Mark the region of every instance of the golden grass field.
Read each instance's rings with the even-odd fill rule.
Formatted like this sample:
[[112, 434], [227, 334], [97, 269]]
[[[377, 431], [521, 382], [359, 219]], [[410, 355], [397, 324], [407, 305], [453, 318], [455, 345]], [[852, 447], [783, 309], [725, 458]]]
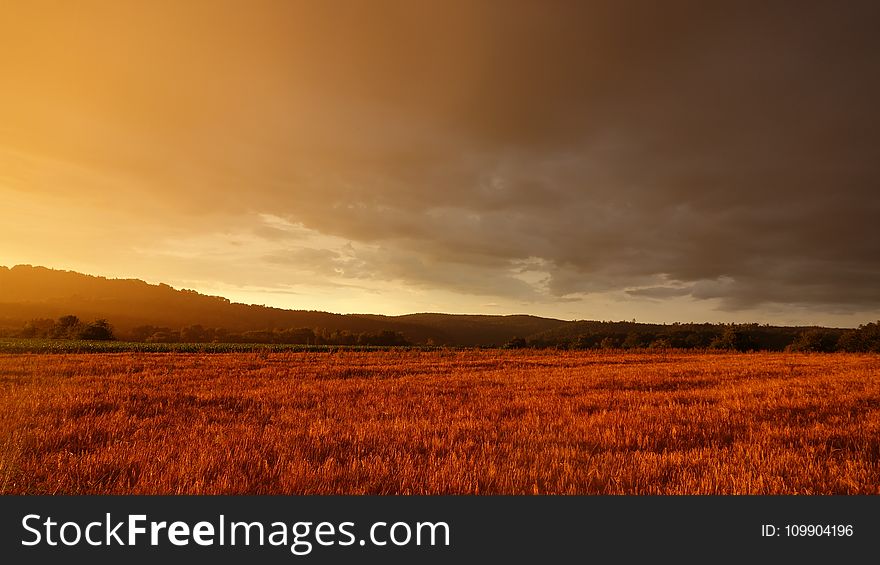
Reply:
[[197, 354], [20, 354], [0, 356], [0, 492], [8, 494], [202, 494], [206, 493], [287, 494], [546, 494], [880, 494], [880, 359], [877, 355], [756, 353], [732, 354], [524, 351], [392, 351], [376, 352], [332, 352]]

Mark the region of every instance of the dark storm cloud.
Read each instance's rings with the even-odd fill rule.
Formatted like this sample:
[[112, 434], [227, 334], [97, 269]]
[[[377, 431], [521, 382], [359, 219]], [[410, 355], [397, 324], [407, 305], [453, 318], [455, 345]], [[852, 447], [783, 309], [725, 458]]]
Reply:
[[[350, 182], [330, 185], [327, 194], [339, 202], [358, 202], [359, 206], [334, 208], [334, 219], [326, 219], [324, 206], [302, 213], [308, 225], [360, 239], [381, 238], [431, 260], [468, 252], [474, 261], [541, 257], [549, 276], [548, 290], [558, 296], [647, 285], [631, 295], [718, 298], [725, 309], [745, 308], [768, 302], [874, 308], [880, 304], [880, 238], [875, 236], [875, 223], [880, 214], [877, 98], [880, 93], [880, 43], [875, 38], [876, 11], [869, 6], [766, 5], [725, 9], [672, 3], [661, 8], [585, 8], [571, 13], [557, 5], [505, 16], [489, 26], [474, 59], [481, 75], [450, 108], [424, 100], [413, 126], [399, 141], [415, 149], [396, 165], [384, 161], [398, 152], [378, 153], [339, 175]], [[679, 285], [660, 292], [651, 281], [658, 276]]]

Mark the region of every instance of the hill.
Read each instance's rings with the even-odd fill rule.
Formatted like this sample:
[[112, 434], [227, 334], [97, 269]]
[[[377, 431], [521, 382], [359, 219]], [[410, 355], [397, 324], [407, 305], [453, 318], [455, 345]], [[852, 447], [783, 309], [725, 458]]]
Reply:
[[441, 314], [417, 314], [402, 316], [386, 316], [370, 314], [337, 314], [319, 311], [293, 310], [235, 303], [223, 297], [206, 295], [190, 290], [175, 289], [165, 284], [153, 285], [137, 279], [114, 279], [27, 265], [19, 265], [11, 268], [0, 267], [0, 327], [8, 331], [18, 330], [30, 320], [73, 314], [84, 320], [102, 318], [111, 321], [118, 337], [129, 338], [142, 326], [179, 330], [187, 326], [198, 325], [208, 328], [222, 328], [229, 332], [260, 332], [293, 328], [306, 328], [328, 332], [399, 332], [410, 342], [469, 346], [500, 345], [517, 336], [526, 336], [551, 329], [568, 322], [530, 316], [476, 316]]

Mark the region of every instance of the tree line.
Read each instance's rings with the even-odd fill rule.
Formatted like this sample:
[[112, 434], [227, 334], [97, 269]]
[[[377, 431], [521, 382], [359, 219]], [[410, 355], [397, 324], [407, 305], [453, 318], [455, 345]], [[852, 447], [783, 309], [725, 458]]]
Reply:
[[[778, 327], [754, 324], [682, 324], [658, 325], [623, 322], [575, 322], [559, 331], [544, 332], [528, 337], [516, 337], [503, 344], [503, 348], [552, 348], [577, 350], [596, 349], [708, 349], [740, 351], [867, 352], [880, 353], [880, 321], [862, 325], [855, 329]], [[405, 346], [414, 345], [403, 333], [390, 330], [356, 332], [346, 330], [314, 328], [299, 328], [271, 329], [235, 332], [221, 327], [206, 327], [196, 324], [177, 328], [147, 325], [137, 326], [119, 337], [127, 341], [150, 343], [221, 343], [378, 346]], [[111, 324], [105, 318], [86, 323], [73, 314], [54, 319], [32, 319], [19, 329], [4, 332], [7, 337], [71, 340], [116, 340], [117, 336]]]
[[84, 322], [74, 315], [65, 315], [56, 320], [48, 319], [35, 319], [26, 323], [16, 337], [29, 338], [58, 339], [87, 340], [114, 340], [115, 338], [112, 327], [106, 319], [98, 319], [88, 323]]
[[785, 328], [755, 324], [691, 324], [649, 325], [618, 323], [597, 323], [593, 330], [575, 335], [539, 335], [531, 338], [517, 337], [505, 343], [504, 348], [546, 348], [550, 347], [575, 350], [596, 349], [708, 349], [736, 351], [851, 352], [869, 352], [880, 353], [880, 321], [862, 325], [855, 329], [815, 328]]
[[133, 328], [129, 335], [132, 341], [159, 343], [235, 343], [313, 345], [355, 345], [378, 346], [401, 346], [412, 345], [402, 333], [388, 330], [356, 332], [341, 330], [330, 330], [319, 328], [294, 328], [257, 330], [238, 332], [229, 331], [225, 328], [205, 327], [198, 324], [186, 326], [177, 330], [171, 328], [146, 325]]
[[[151, 343], [237, 343], [315, 345], [397, 346], [412, 345], [402, 333], [388, 330], [373, 332], [357, 332], [304, 328], [270, 329], [255, 331], [234, 332], [223, 328], [206, 327], [196, 324], [177, 329], [161, 326], [144, 325], [136, 327], [122, 337], [128, 341]], [[12, 332], [10, 337], [75, 340], [113, 340], [118, 339], [111, 325], [103, 318], [86, 324], [73, 314], [55, 319], [35, 319], [27, 322], [20, 331]]]

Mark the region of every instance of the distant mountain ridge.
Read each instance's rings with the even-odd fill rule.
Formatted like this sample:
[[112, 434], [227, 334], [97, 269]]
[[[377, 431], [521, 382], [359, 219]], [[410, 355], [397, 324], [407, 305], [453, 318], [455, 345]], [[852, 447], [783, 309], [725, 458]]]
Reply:
[[293, 310], [235, 303], [223, 297], [206, 295], [190, 290], [177, 290], [165, 284], [150, 284], [138, 279], [114, 279], [30, 265], [18, 265], [11, 268], [0, 266], [0, 328], [19, 328], [30, 319], [55, 318], [73, 313], [83, 319], [105, 318], [112, 323], [118, 335], [123, 338], [138, 326], [149, 325], [176, 328], [197, 324], [207, 327], [222, 327], [236, 332], [291, 328], [318, 328], [331, 331], [368, 332], [394, 331], [402, 333], [410, 342], [468, 346], [500, 345], [517, 336], [525, 337], [551, 330], [570, 322], [524, 315], [503, 316], [438, 314], [430, 313], [389, 316], [373, 314], [337, 314], [319, 311]]

